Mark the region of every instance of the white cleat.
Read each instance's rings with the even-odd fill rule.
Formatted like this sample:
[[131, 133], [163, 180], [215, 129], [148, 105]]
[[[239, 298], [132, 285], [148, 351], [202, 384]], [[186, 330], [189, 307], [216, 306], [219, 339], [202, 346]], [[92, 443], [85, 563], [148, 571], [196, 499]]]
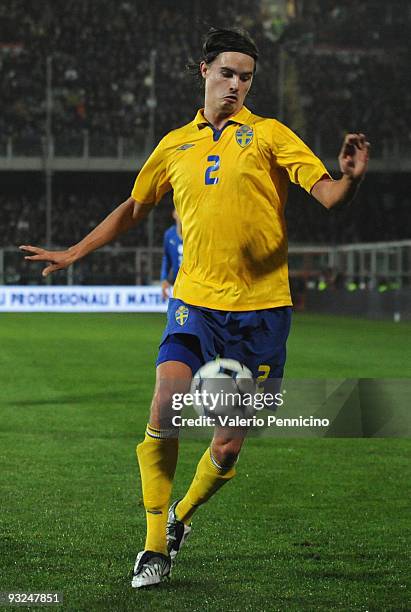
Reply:
[[171, 572], [171, 562], [170, 557], [158, 552], [148, 551], [141, 551], [137, 556], [133, 572], [132, 585], [133, 588], [138, 588], [156, 585], [160, 583], [164, 579], [169, 577]]

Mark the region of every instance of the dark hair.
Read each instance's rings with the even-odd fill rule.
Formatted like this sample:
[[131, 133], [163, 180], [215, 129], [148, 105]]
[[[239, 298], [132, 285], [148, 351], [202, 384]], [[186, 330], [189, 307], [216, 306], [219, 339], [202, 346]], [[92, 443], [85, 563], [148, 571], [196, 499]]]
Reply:
[[238, 29], [225, 29], [211, 27], [207, 33], [204, 42], [202, 50], [203, 54], [202, 60], [209, 64], [221, 53], [225, 51], [236, 51], [251, 56], [257, 63], [258, 55], [258, 50], [255, 43], [247, 31]]
[[230, 29], [210, 27], [204, 38], [201, 58], [196, 62], [191, 61], [187, 64], [187, 68], [190, 73], [198, 78], [200, 83], [203, 83], [199, 66], [200, 62], [203, 61], [207, 64], [211, 64], [221, 52], [232, 51], [243, 53], [252, 57], [255, 61], [254, 73], [259, 54], [258, 49], [254, 41], [246, 30], [238, 29]]

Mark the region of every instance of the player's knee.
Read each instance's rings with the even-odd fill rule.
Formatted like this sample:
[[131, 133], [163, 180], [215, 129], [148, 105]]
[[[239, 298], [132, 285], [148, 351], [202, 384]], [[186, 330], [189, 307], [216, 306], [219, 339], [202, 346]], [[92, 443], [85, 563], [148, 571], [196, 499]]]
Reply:
[[172, 427], [172, 419], [176, 414], [176, 409], [181, 409], [181, 402], [184, 395], [190, 389], [191, 379], [191, 370], [184, 364], [180, 363], [176, 364], [173, 362], [172, 364], [166, 363], [160, 364], [157, 369], [157, 379], [150, 410], [150, 423], [153, 427], [164, 428], [168, 428]]
[[242, 441], [234, 439], [225, 442], [223, 441], [214, 441], [212, 447], [212, 452], [213, 456], [218, 463], [223, 467], [230, 467], [234, 465], [237, 460], [241, 447]]

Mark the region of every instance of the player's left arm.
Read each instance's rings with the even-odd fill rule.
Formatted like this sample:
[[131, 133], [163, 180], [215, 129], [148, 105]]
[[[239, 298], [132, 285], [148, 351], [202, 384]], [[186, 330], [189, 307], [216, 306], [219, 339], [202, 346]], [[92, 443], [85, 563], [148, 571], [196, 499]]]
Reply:
[[347, 203], [353, 200], [360, 184], [364, 177], [368, 166], [370, 144], [363, 133], [346, 135], [338, 158], [342, 177], [338, 180], [333, 180], [327, 177], [321, 179], [315, 183], [311, 190], [311, 194], [325, 207], [329, 209], [337, 205]]

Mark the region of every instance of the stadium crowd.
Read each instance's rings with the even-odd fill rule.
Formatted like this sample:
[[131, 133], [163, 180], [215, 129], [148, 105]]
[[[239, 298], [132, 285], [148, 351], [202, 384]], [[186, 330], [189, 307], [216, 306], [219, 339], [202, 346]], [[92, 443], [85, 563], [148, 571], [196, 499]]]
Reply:
[[[209, 25], [241, 26], [249, 30], [261, 50], [256, 80], [246, 104], [258, 114], [279, 117], [307, 141], [322, 159], [336, 158], [343, 132], [360, 129], [372, 140], [373, 156], [411, 153], [411, 74], [408, 67], [408, 41], [411, 37], [411, 10], [405, 0], [391, 2], [326, 0], [289, 0], [287, 19], [272, 11], [275, 2], [261, 0], [252, 11], [248, 0], [231, 0], [227, 3], [182, 0], [176, 8], [164, 0], [121, 0], [117, 4], [109, 0], [35, 0], [4, 0], [0, 5], [0, 157], [8, 138], [28, 143], [40, 140], [45, 128], [46, 57], [51, 57], [53, 98], [52, 129], [54, 137], [68, 143], [86, 133], [102, 139], [123, 137], [138, 141], [154, 115], [154, 140], [190, 119], [201, 102], [200, 88], [186, 69], [187, 60], [198, 60], [200, 38]], [[379, 174], [365, 180], [358, 203], [351, 210], [328, 213], [300, 191], [292, 188], [287, 213], [290, 242], [331, 244], [408, 238], [409, 212], [406, 176]], [[106, 184], [100, 185], [94, 175], [91, 185], [84, 187], [78, 179], [59, 181], [57, 172], [53, 181], [52, 241], [56, 246], [75, 243], [123, 197], [127, 197], [134, 178], [124, 173], [121, 178], [109, 174]], [[24, 242], [45, 243], [45, 214], [44, 183], [33, 188], [33, 177], [5, 186], [0, 194], [0, 246], [17, 245]], [[170, 224], [171, 196], [156, 212], [154, 244], [161, 247], [163, 231]], [[148, 233], [145, 223], [121, 239], [117, 246], [146, 246]], [[154, 84], [150, 59], [152, 50], [156, 50]], [[149, 100], [153, 89], [156, 101]]]
[[[373, 174], [372, 180], [368, 177], [363, 184], [357, 200], [349, 207], [329, 212], [299, 188], [292, 186], [286, 210], [289, 240], [292, 244], [337, 244], [409, 239], [409, 199], [407, 175]], [[119, 192], [123, 194], [124, 200], [129, 194], [133, 181], [133, 176], [109, 175], [106, 182], [88, 186], [71, 184], [69, 179], [62, 181], [56, 188], [52, 213], [52, 240], [55, 245], [66, 246], [77, 242], [120, 202]], [[45, 242], [45, 198], [38, 191], [22, 195], [18, 193], [0, 194], [0, 246], [18, 245], [29, 241], [40, 244]], [[172, 197], [168, 195], [154, 212], [154, 245], [161, 247], [164, 230], [171, 224]], [[147, 228], [145, 222], [119, 239], [117, 246], [126, 247], [147, 246]]]
[[[379, 145], [399, 133], [409, 146], [411, 136], [407, 120], [411, 110], [410, 75], [408, 68], [408, 45], [411, 16], [405, 0], [388, 3], [359, 1], [344, 3], [339, 0], [313, 0], [288, 2], [292, 9], [289, 20], [278, 24], [269, 11], [272, 2], [262, 0], [252, 12], [248, 0], [233, 0], [223, 4], [215, 0], [203, 4], [198, 0], [179, 2], [177, 9], [164, 0], [119, 1], [99, 0], [98, 5], [92, 0], [39, 0], [29, 3], [24, 0], [4, 0], [0, 5], [0, 80], [2, 91], [0, 130], [3, 138], [37, 138], [44, 133], [46, 76], [46, 58], [52, 57], [53, 116], [52, 131], [56, 137], [73, 138], [85, 131], [107, 137], [132, 136], [149, 124], [152, 77], [149, 54], [155, 49], [155, 122], [156, 138], [188, 120], [199, 101], [197, 88], [184, 69], [189, 58], [197, 60], [201, 35], [209, 24], [235, 25], [247, 28], [257, 41], [261, 54], [254, 97], [248, 102], [261, 114], [274, 115], [280, 111], [279, 86], [285, 99], [284, 120], [312, 143], [335, 148], [343, 132], [359, 126]], [[286, 68], [282, 84], [278, 78], [280, 50], [286, 53]], [[287, 96], [299, 99], [288, 103]], [[293, 80], [294, 70], [297, 76], [297, 87]]]
[[[192, 115], [197, 102], [196, 91], [185, 70], [186, 63], [198, 50], [200, 37], [205, 28], [205, 23], [220, 22], [248, 27], [265, 48], [269, 43], [261, 35], [261, 26], [246, 14], [250, 11], [245, 0], [237, 0], [222, 8], [217, 1], [208, 2], [206, 10], [200, 2], [180, 2], [178, 10], [171, 8], [170, 3], [159, 0], [142, 0], [137, 3], [126, 1], [114, 3], [109, 0], [100, 0], [98, 6], [91, 0], [39, 0], [33, 4], [21, 0], [6, 0], [0, 4], [0, 76], [3, 94], [0, 130], [3, 135], [33, 137], [43, 133], [45, 113], [46, 60], [49, 55], [52, 59], [53, 117], [53, 133], [57, 136], [63, 134], [68, 138], [84, 130], [104, 135], [130, 136], [137, 130], [148, 125], [150, 110], [150, 90], [152, 82], [150, 55], [152, 50], [156, 51], [155, 65], [156, 131], [159, 135], [179, 125]], [[273, 54], [269, 51], [265, 59], [268, 65]]]

